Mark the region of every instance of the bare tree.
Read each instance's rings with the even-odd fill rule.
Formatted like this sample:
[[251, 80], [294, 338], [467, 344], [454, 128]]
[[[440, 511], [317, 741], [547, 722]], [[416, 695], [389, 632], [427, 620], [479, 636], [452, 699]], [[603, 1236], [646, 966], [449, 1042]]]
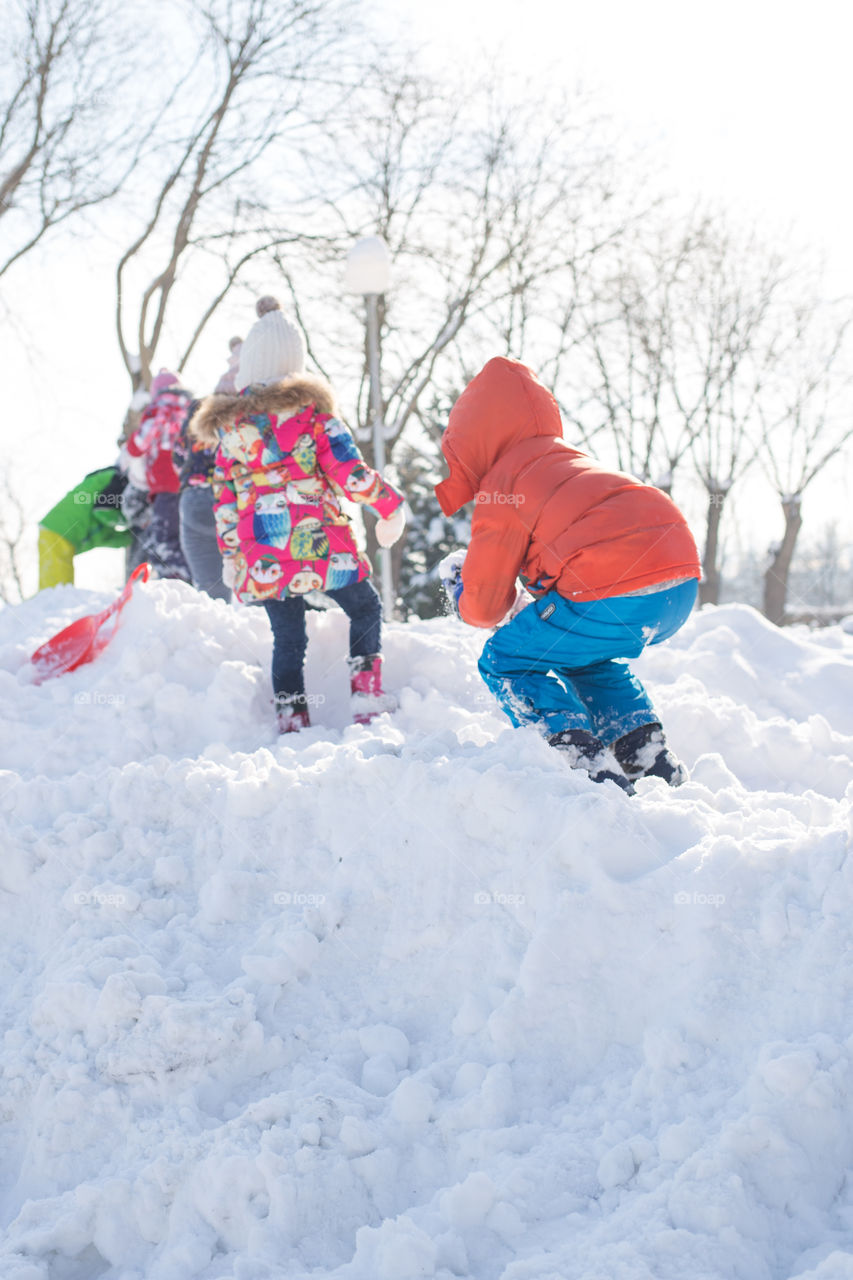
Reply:
[[718, 601], [720, 589], [720, 532], [724, 508], [732, 488], [754, 462], [760, 434], [756, 420], [761, 394], [776, 358], [772, 310], [787, 276], [782, 257], [759, 241], [757, 235], [734, 231], [721, 216], [698, 209], [684, 216], [665, 206], [599, 258], [596, 267], [578, 287], [584, 291], [574, 322], [582, 337], [575, 359], [580, 384], [568, 416], [588, 439], [605, 437], [620, 467], [671, 493], [676, 472], [691, 454], [707, 497], [701, 601]]
[[[196, 29], [189, 33], [188, 44], [198, 48], [198, 57], [173, 92], [158, 129], [159, 151], [148, 165], [149, 195], [135, 203], [145, 209], [134, 237], [121, 255], [116, 270], [116, 322], [120, 351], [134, 389], [147, 387], [167, 323], [178, 311], [180, 285], [205, 299], [190, 324], [176, 325], [180, 373], [205, 326], [246, 266], [275, 243], [300, 235], [281, 229], [281, 210], [290, 210], [295, 222], [311, 191], [299, 158], [320, 118], [327, 114], [348, 73], [335, 60], [355, 39], [357, 0], [197, 0], [186, 8]], [[277, 231], [269, 231], [268, 204], [278, 201]]]
[[822, 528], [818, 536], [804, 548], [798, 543], [796, 556], [791, 565], [788, 595], [793, 598], [791, 610], [785, 609], [784, 621], [837, 621], [851, 612], [849, 578], [851, 564], [849, 543], [837, 520], [831, 519]]
[[781, 540], [771, 548], [771, 560], [764, 578], [764, 614], [780, 626], [785, 618], [791, 564], [802, 525], [803, 493], [853, 438], [853, 304], [849, 299], [824, 303], [816, 296], [788, 308], [787, 341], [779, 353], [775, 377], [761, 407], [761, 460], [779, 498], [785, 523]]
[[600, 439], [620, 468], [671, 493], [675, 474], [689, 450], [693, 435], [691, 422], [676, 411], [671, 390], [674, 351], [693, 242], [688, 230], [666, 223], [662, 229], [656, 217], [646, 221], [602, 255], [591, 272], [576, 281], [569, 321], [577, 333], [571, 400], [563, 392], [564, 415], [583, 441]]
[[434, 423], [421, 406], [427, 396], [456, 394], [489, 355], [536, 356], [559, 345], [552, 335], [559, 326], [558, 299], [569, 296], [573, 276], [617, 233], [622, 215], [613, 196], [616, 177], [602, 128], [583, 99], [568, 99], [555, 111], [545, 109], [540, 96], [510, 97], [503, 86], [441, 84], [407, 62], [399, 67], [384, 57], [362, 80], [361, 93], [350, 102], [347, 128], [332, 140], [325, 168], [338, 176], [342, 188], [328, 188], [327, 223], [334, 233], [321, 260], [314, 247], [311, 265], [294, 253], [278, 254], [278, 265], [291, 290], [291, 304], [309, 336], [312, 357], [319, 368], [334, 358], [333, 381], [345, 384], [356, 407], [351, 417], [367, 456], [372, 459], [366, 351], [355, 365], [347, 356], [361, 327], [360, 302], [353, 300], [333, 329], [328, 324], [328, 297], [341, 294], [343, 258], [358, 237], [379, 234], [389, 246], [393, 265], [393, 286], [379, 308], [386, 448], [391, 457], [402, 439], [435, 443]]
[[142, 139], [135, 124], [119, 106], [127, 71], [123, 71], [115, 27], [128, 28], [118, 5], [97, 0], [13, 0], [4, 18], [0, 61], [0, 277], [61, 224], [115, 195], [136, 163]]
[[780, 253], [766, 247], [756, 233], [741, 235], [708, 222], [691, 263], [693, 267], [682, 326], [685, 338], [683, 358], [672, 374], [672, 392], [677, 406], [689, 428], [696, 469], [707, 496], [705, 543], [699, 602], [718, 603], [721, 583], [719, 561], [721, 524], [725, 505], [735, 484], [742, 479], [756, 459], [760, 441], [758, 413], [766, 385], [775, 368], [778, 351], [774, 325], [775, 305], [789, 274]]
[[[481, 354], [509, 353], [521, 357], [537, 344], [536, 317], [553, 313], [541, 305], [543, 289], [561, 279], [564, 293], [581, 259], [591, 258], [614, 232], [615, 217], [608, 210], [615, 180], [597, 121], [583, 99], [570, 99], [551, 112], [531, 96], [509, 97], [504, 85], [470, 85], [464, 90], [437, 81], [405, 59], [400, 66], [385, 57], [362, 76], [360, 95], [350, 100], [347, 126], [328, 140], [331, 148], [325, 167], [337, 174], [340, 186], [328, 190], [326, 226], [332, 230], [322, 263], [313, 245], [311, 266], [288, 252], [276, 260], [292, 291], [291, 300], [309, 333], [317, 333], [331, 291], [341, 293], [342, 258], [360, 236], [379, 235], [388, 243], [393, 263], [393, 285], [380, 310], [385, 422], [390, 449], [418, 415], [420, 398], [442, 376], [455, 386]], [[343, 376], [357, 375], [356, 422], [368, 449], [368, 377], [365, 357], [356, 370], [348, 366]], [[327, 350], [340, 354], [339, 330], [316, 345], [315, 357], [321, 363]], [[354, 301], [344, 322], [353, 333], [361, 304]]]

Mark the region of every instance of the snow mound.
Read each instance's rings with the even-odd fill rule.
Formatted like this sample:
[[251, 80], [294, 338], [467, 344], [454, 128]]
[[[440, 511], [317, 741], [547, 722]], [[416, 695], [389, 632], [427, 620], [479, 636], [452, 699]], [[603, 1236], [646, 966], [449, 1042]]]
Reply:
[[106, 603], [101, 595], [59, 588], [0, 614], [0, 683], [7, 728], [0, 744], [2, 975], [0, 1274], [4, 1280], [304, 1280], [451, 1280], [849, 1280], [853, 1275], [853, 1070], [852, 863], [853, 637], [841, 628], [777, 630], [744, 606], [702, 610], [675, 638], [636, 663], [692, 776], [678, 792], [646, 780], [633, 798], [572, 773], [534, 732], [509, 729], [475, 672], [483, 636], [450, 619], [388, 627], [385, 674], [401, 708], [366, 727], [348, 724], [345, 619], [337, 612], [311, 615], [308, 678], [314, 727], [296, 738], [276, 739], [268, 689], [270, 638], [264, 613], [211, 602], [180, 583], [154, 582], [137, 590], [110, 646], [95, 664], [40, 686], [32, 685], [27, 655], [63, 624]]

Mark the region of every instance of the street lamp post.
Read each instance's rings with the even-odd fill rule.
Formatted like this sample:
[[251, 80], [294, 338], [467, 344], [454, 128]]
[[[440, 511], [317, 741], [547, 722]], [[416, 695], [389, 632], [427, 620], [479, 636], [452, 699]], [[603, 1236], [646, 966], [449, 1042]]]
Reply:
[[[366, 307], [367, 349], [370, 396], [370, 408], [375, 468], [382, 475], [385, 465], [385, 443], [380, 374], [379, 318], [379, 297], [386, 292], [390, 281], [390, 257], [387, 245], [379, 236], [371, 236], [357, 241], [348, 254], [346, 262], [345, 285], [348, 292], [363, 295]], [[380, 582], [384, 618], [390, 621], [394, 610], [393, 574], [390, 548], [379, 548]]]

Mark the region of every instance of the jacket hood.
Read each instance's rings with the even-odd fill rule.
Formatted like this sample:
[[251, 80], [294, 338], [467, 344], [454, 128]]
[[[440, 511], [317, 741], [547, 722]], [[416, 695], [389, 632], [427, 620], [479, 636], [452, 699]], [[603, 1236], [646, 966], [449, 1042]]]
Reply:
[[483, 479], [501, 456], [518, 443], [536, 437], [562, 437], [562, 424], [556, 400], [523, 363], [503, 357], [496, 357], [489, 361], [463, 392], [451, 410], [441, 442], [441, 448], [450, 469], [450, 476], [434, 488], [444, 514], [449, 516], [474, 499]]
[[319, 412], [336, 416], [337, 410], [334, 394], [329, 384], [324, 379], [311, 375], [299, 374], [290, 376], [268, 386], [249, 386], [240, 394], [214, 394], [204, 399], [192, 419], [189, 431], [194, 438], [209, 447], [217, 444], [221, 433], [233, 425], [237, 420], [256, 415], [273, 415], [280, 419], [290, 417], [309, 404], [314, 404]]

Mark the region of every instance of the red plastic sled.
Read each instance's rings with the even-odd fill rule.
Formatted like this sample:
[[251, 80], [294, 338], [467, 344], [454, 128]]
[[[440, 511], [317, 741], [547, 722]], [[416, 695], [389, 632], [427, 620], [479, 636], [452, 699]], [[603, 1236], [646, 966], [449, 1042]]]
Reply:
[[98, 613], [79, 618], [47, 641], [32, 654], [31, 662], [36, 672], [33, 683], [39, 684], [46, 680], [74, 670], [96, 658], [108, 644], [114, 634], [121, 610], [130, 598], [135, 582], [148, 580], [150, 570], [149, 563], [141, 563], [132, 573], [119, 596], [110, 606]]

